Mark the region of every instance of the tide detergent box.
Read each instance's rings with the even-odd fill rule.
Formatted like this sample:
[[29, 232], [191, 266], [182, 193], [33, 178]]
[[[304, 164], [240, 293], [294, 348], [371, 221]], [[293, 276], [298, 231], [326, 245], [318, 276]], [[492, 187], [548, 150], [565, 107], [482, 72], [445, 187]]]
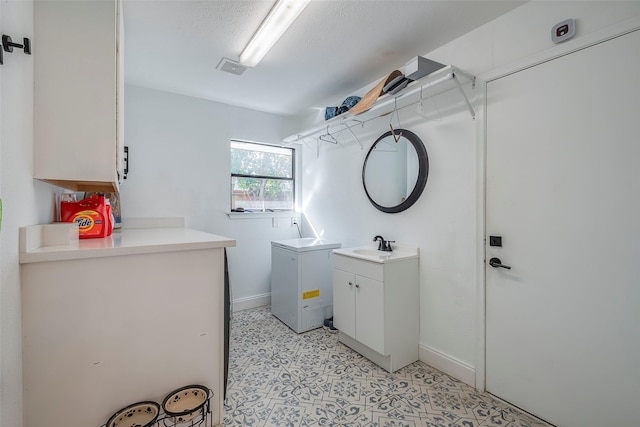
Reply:
[[94, 195], [77, 202], [73, 202], [61, 201], [60, 206], [61, 222], [76, 222], [79, 227], [79, 238], [103, 238], [111, 235], [113, 227], [111, 210], [111, 206], [106, 201], [104, 195]]

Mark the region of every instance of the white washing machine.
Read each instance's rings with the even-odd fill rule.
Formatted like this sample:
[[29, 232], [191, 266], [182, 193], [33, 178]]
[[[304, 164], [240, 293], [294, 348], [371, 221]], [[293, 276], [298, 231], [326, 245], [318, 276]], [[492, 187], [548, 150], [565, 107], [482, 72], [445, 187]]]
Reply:
[[340, 247], [342, 244], [313, 238], [299, 238], [286, 240], [272, 241], [271, 313], [296, 332], [300, 333], [323, 326], [324, 319], [333, 316], [332, 273], [332, 250]]

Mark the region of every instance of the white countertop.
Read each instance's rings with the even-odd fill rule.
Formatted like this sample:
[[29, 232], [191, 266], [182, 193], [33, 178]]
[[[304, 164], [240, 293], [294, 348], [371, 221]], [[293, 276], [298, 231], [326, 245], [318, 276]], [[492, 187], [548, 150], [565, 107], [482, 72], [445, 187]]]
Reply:
[[346, 256], [363, 260], [382, 264], [410, 259], [419, 258], [419, 248], [411, 246], [392, 244], [393, 251], [387, 252], [378, 250], [375, 246], [369, 245], [357, 247], [334, 249], [333, 252], [334, 254]]
[[217, 248], [235, 247], [237, 242], [233, 239], [191, 229], [174, 227], [168, 228], [126, 228], [119, 230], [115, 230], [111, 236], [105, 238], [89, 239], [70, 239], [66, 244], [47, 244], [46, 238], [29, 236], [38, 234], [42, 235], [42, 226], [21, 227], [19, 263], [29, 263], [128, 255]]

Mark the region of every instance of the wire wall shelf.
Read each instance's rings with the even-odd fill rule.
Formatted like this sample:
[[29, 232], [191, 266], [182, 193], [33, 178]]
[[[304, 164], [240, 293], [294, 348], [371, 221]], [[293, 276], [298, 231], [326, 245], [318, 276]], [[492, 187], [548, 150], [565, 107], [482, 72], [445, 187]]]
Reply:
[[476, 114], [472, 104], [463, 87], [470, 84], [471, 89], [475, 89], [476, 77], [454, 66], [450, 65], [440, 69], [418, 80], [413, 81], [401, 92], [396, 95], [385, 94], [378, 98], [371, 108], [359, 114], [353, 114], [348, 111], [314, 126], [287, 137], [283, 140], [286, 145], [293, 143], [307, 143], [316, 141], [319, 147], [320, 142], [325, 142], [333, 144], [338, 144], [335, 134], [345, 131], [363, 148], [363, 146], [353, 129], [363, 125], [368, 122], [410, 106], [420, 103], [425, 99], [431, 98], [452, 90], [456, 90], [464, 100], [465, 105], [473, 120]]

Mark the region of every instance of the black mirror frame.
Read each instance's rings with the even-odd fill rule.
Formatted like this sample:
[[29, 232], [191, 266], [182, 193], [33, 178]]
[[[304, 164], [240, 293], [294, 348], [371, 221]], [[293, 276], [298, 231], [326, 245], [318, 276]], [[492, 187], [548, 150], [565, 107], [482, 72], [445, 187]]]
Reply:
[[[362, 172], [362, 179], [363, 187], [368, 198], [375, 208], [386, 213], [399, 213], [411, 207], [420, 197], [426, 185], [429, 172], [429, 161], [426, 149], [421, 139], [414, 133], [405, 129], [394, 129], [393, 133], [389, 131], [380, 136], [371, 147], [364, 161]], [[372, 199], [367, 189], [365, 178], [366, 165], [370, 155], [378, 142], [387, 137], [400, 134], [408, 140], [409, 140], [416, 151], [419, 163], [418, 175], [415, 186], [409, 196], [401, 203], [395, 206], [389, 207], [379, 205]]]

